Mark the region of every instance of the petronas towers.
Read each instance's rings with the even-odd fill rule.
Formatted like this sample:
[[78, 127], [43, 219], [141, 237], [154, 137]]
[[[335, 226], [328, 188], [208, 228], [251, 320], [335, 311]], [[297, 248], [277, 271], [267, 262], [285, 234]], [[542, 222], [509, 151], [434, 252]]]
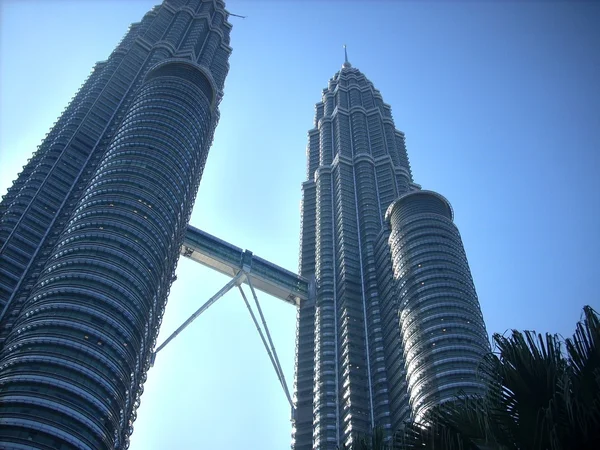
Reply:
[[[0, 448], [71, 449], [127, 449], [180, 250], [217, 122], [230, 53], [228, 13], [222, 0], [165, 0], [131, 28], [107, 60], [98, 64], [0, 202]], [[413, 181], [403, 134], [395, 128], [391, 110], [373, 84], [347, 61], [331, 79], [318, 104], [307, 147], [307, 178], [302, 185], [300, 275], [311, 283], [309, 299], [299, 303], [292, 447], [297, 450], [330, 449], [352, 444], [357, 435], [381, 426], [389, 435], [405, 421], [421, 417], [428, 409], [459, 394], [484, 392], [486, 385], [476, 372], [479, 359], [489, 350], [486, 331], [469, 267], [449, 202], [442, 195], [423, 189]]]

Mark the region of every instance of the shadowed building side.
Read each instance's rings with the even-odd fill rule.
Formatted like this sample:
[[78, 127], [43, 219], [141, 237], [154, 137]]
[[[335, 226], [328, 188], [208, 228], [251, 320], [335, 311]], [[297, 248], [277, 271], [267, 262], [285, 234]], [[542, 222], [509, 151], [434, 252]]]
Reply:
[[388, 380], [389, 398], [389, 405], [391, 430], [397, 430], [406, 421], [410, 420], [411, 412], [408, 395], [405, 366], [402, 343], [398, 319], [398, 310], [397, 289], [393, 274], [390, 249], [388, 244], [389, 232], [386, 226], [381, 232], [377, 239], [375, 246], [375, 260], [378, 268], [377, 275], [377, 282], [379, 287], [382, 318], [381, 324], [384, 340], [385, 366]]
[[46, 449], [127, 449], [147, 372], [194, 200], [219, 116], [218, 107], [228, 66], [230, 25], [222, 1], [177, 1], [171, 0], [151, 10], [139, 25], [134, 25], [107, 62], [98, 64], [94, 73], [32, 159], [35, 169], [26, 168], [2, 203], [2, 278], [4, 343], [0, 350], [0, 446]]

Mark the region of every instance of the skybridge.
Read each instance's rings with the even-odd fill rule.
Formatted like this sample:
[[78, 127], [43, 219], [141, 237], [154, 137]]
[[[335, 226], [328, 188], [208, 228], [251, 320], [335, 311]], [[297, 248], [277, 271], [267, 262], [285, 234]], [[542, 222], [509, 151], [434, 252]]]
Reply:
[[[188, 226], [181, 250], [181, 255], [223, 274], [230, 276], [231, 280], [209, 299], [162, 343], [155, 350], [151, 360], [153, 364], [157, 354], [161, 350], [207, 309], [232, 288], [237, 287], [256, 327], [290, 405], [294, 417], [294, 405], [257, 296], [256, 289], [296, 307], [308, 299], [314, 289], [309, 280], [255, 255], [251, 251], [240, 248], [192, 226]], [[260, 323], [243, 289], [242, 285], [247, 285], [251, 292], [258, 315]]]
[[298, 307], [300, 302], [308, 298], [308, 280], [253, 254], [249, 250], [244, 250], [194, 227], [188, 226], [181, 252], [182, 255], [230, 277], [234, 277], [246, 265], [248, 269], [246, 284], [249, 280], [255, 288], [272, 296]]

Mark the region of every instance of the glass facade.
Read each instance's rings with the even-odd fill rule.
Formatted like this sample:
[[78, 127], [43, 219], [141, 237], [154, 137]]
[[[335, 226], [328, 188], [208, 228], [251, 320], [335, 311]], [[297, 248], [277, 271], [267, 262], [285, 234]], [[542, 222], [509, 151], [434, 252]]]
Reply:
[[389, 208], [385, 218], [391, 229], [388, 240], [391, 254], [396, 303], [410, 405], [415, 419], [420, 420], [425, 412], [435, 405], [455, 398], [460, 394], [477, 394], [485, 391], [486, 381], [477, 370], [483, 356], [490, 351], [483, 319], [467, 260], [458, 230], [452, 221], [453, 215], [450, 205], [441, 195], [430, 191], [414, 191], [399, 198]]
[[487, 336], [460, 237], [453, 223], [449, 204], [437, 194], [422, 190], [413, 182], [403, 134], [395, 128], [390, 109], [368, 78], [346, 61], [339, 72], [334, 75], [316, 107], [314, 128], [310, 130], [307, 152], [307, 180], [302, 185], [300, 275], [313, 280], [315, 290], [309, 301], [301, 303], [298, 314], [295, 391], [297, 406], [293, 430], [294, 450], [335, 449], [353, 443], [357, 435], [370, 433], [374, 427], [383, 427], [388, 437], [406, 420], [420, 417], [429, 407], [463, 392], [482, 392], [486, 384], [477, 378], [475, 362], [488, 350]]
[[[108, 59], [98, 63], [0, 202], [0, 448], [77, 449], [126, 449], [191, 212], [219, 115], [218, 107], [228, 69], [230, 24], [222, 0], [166, 0], [131, 27]], [[452, 211], [446, 199], [413, 183], [403, 132], [396, 130], [390, 108], [366, 76], [346, 61], [321, 94], [307, 148], [307, 179], [302, 185], [301, 234], [299, 272], [309, 283], [307, 300], [300, 301], [297, 324], [293, 443], [295, 450], [336, 449], [380, 425], [389, 434], [409, 418], [420, 418], [427, 409], [462, 392], [476, 393], [486, 389], [476, 370], [478, 359], [489, 350], [485, 328], [460, 236], [452, 221]], [[256, 259], [267, 275], [270, 263]]]
[[293, 444], [295, 449], [320, 448], [327, 449], [351, 443], [357, 433], [368, 433], [376, 423], [390, 429], [389, 388], [386, 372], [382, 309], [377, 279], [378, 266], [375, 255], [375, 244], [383, 225], [384, 213], [393, 200], [410, 189], [412, 178], [402, 132], [395, 129], [390, 106], [384, 103], [380, 93], [360, 71], [345, 63], [341, 70], [333, 76], [316, 107], [315, 127], [310, 131], [307, 153], [307, 180], [303, 185], [300, 275], [309, 278], [314, 277], [316, 290], [314, 300], [300, 305], [298, 321], [296, 381], [297, 410], [294, 427]]
[[128, 443], [181, 246], [219, 114], [218, 107], [228, 66], [230, 25], [222, 1], [169, 0], [149, 11], [140, 23], [134, 23], [107, 61], [99, 62], [0, 203], [0, 447], [58, 449], [126, 449]]

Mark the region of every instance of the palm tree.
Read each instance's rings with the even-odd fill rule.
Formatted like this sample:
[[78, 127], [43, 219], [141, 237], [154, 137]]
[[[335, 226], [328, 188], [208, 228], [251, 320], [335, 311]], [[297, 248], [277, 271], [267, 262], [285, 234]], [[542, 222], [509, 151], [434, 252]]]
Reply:
[[360, 436], [356, 444], [352, 446], [352, 450], [391, 450], [393, 447], [386, 445], [385, 434], [383, 428], [379, 427], [375, 427], [370, 435]]
[[386, 444], [385, 433], [383, 427], [375, 427], [371, 434], [359, 435], [357, 441], [349, 448], [344, 444], [336, 449], [340, 450], [393, 450], [393, 446]]
[[486, 397], [463, 397], [439, 406], [431, 411], [422, 424], [408, 424], [396, 437], [397, 448], [407, 449], [488, 450], [535, 450], [600, 449], [600, 323], [597, 313], [587, 305], [583, 312], [583, 320], [578, 323], [574, 337], [564, 340], [556, 335], [513, 331], [509, 337], [496, 334], [492, 337], [498, 352], [485, 358], [481, 366], [483, 374], [492, 381]]

